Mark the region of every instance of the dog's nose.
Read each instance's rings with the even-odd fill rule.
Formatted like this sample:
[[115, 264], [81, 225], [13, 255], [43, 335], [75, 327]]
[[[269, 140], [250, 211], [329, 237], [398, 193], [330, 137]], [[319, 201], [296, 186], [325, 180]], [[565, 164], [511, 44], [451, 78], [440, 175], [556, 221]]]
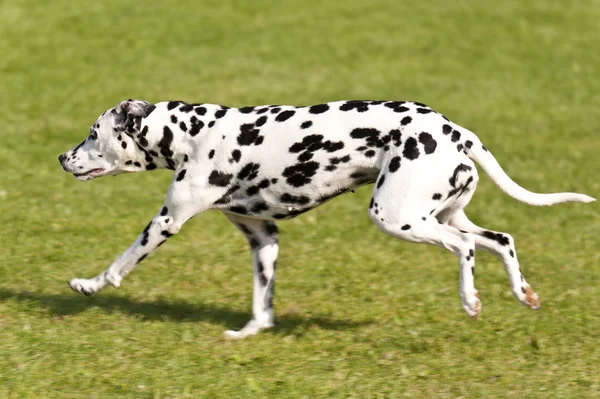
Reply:
[[58, 158], [59, 161], [62, 165], [62, 162], [66, 159], [66, 155], [65, 154], [61, 154]]

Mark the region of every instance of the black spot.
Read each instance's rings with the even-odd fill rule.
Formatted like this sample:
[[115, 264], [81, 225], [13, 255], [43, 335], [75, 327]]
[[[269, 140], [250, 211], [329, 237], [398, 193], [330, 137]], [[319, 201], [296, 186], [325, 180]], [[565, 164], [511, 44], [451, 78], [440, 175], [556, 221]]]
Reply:
[[164, 231], [161, 231], [161, 235], [168, 238], [169, 236], [170, 238], [173, 234], [166, 230], [162, 230]]
[[237, 149], [235, 150], [233, 150], [231, 154], [232, 158], [230, 161], [231, 162], [236, 162], [236, 163], [240, 161], [241, 157], [241, 151]]
[[172, 110], [177, 107], [183, 102], [179, 101], [169, 101], [167, 105], [167, 108], [169, 111]]
[[281, 110], [281, 108], [277, 107], [273, 108], [272, 108], [270, 112], [273, 114], [276, 114], [280, 112]]
[[213, 170], [209, 176], [208, 180], [211, 185], [220, 186], [218, 187], [223, 187], [227, 186], [233, 177], [233, 174], [228, 174], [220, 171], [214, 170]]
[[258, 141], [260, 131], [252, 124], [243, 124], [240, 128], [240, 133], [237, 138], [238, 145], [247, 146], [254, 144], [260, 144]]
[[451, 140], [452, 142], [456, 142], [460, 139], [461, 135], [459, 131], [455, 130], [452, 133]]
[[434, 152], [437, 146], [437, 143], [429, 133], [423, 132], [419, 135], [419, 142], [424, 145], [424, 150], [426, 154], [430, 154]]
[[440, 193], [436, 193], [432, 196], [432, 200], [439, 200], [443, 197], [442, 196]]
[[470, 166], [460, 163], [455, 169], [452, 176], [449, 180], [449, 182], [452, 187], [456, 187], [457, 178], [459, 173], [465, 171], [470, 171], [472, 168]]
[[260, 189], [258, 186], [252, 186], [248, 188], [246, 192], [248, 196], [252, 196], [258, 193]]
[[285, 168], [282, 174], [286, 179], [287, 183], [295, 187], [300, 187], [307, 184], [311, 182], [311, 177], [315, 175], [320, 166], [319, 163], [312, 161], [309, 162], [301, 163], [294, 165]]
[[458, 144], [457, 147], [457, 151], [459, 152], [463, 150], [463, 146], [462, 144]]
[[312, 159], [314, 154], [310, 152], [306, 151], [299, 156], [298, 155], [298, 160], [301, 162], [305, 162], [310, 160]]
[[328, 104], [318, 104], [320, 105], [316, 105], [309, 107], [309, 113], [314, 114], [320, 114], [326, 112], [330, 108]]
[[504, 246], [508, 246], [510, 242], [509, 238], [500, 233], [496, 233], [491, 231], [484, 231], [481, 235], [488, 239], [493, 240]]
[[417, 113], [422, 114], [427, 114], [432, 112], [432, 110], [427, 108], [418, 108], [416, 109]]
[[191, 127], [189, 132], [192, 137], [197, 135], [204, 126], [204, 122], [200, 120], [199, 120], [193, 116], [191, 119]]
[[412, 137], [410, 137], [405, 141], [405, 146], [403, 152], [403, 156], [408, 159], [411, 160], [417, 159], [419, 157], [420, 153], [418, 148], [416, 139]]
[[265, 232], [268, 236], [272, 236], [278, 233], [278, 229], [275, 223], [270, 222], [266, 222], [264, 226], [265, 230]]
[[474, 255], [474, 251], [475, 250], [471, 249], [469, 251], [469, 256], [473, 257]]
[[211, 128], [214, 126], [215, 122], [214, 119], [212, 122], [211, 120], [208, 124], [208, 127]]
[[262, 108], [256, 111], [256, 114], [262, 114], [268, 111], [269, 108], [267, 107], [263, 107], [265, 108]]
[[246, 208], [242, 206], [234, 206], [229, 208], [228, 209], [228, 210], [234, 213], [241, 214], [247, 214], [248, 212]]
[[166, 157], [171, 157], [174, 153], [170, 150], [170, 146], [172, 142], [174, 137], [172, 132], [170, 128], [168, 126], [164, 126], [163, 131], [163, 136], [157, 145], [160, 149], [161, 154]]
[[400, 165], [401, 158], [398, 156], [395, 157], [391, 159], [389, 166], [389, 172], [393, 173], [397, 171], [399, 169]]
[[279, 122], [283, 122], [287, 120], [292, 117], [295, 113], [295, 111], [291, 110], [286, 110], [277, 115], [278, 116], [274, 119]]
[[192, 111], [193, 109], [193, 105], [189, 104], [183, 104], [179, 109], [180, 112], [188, 113]]
[[255, 125], [259, 127], [264, 125], [267, 121], [268, 120], [267, 116], [261, 116], [255, 123]]
[[170, 117], [172, 123], [177, 123], [178, 121], [177, 117], [175, 116], [177, 115], [171, 115], [171, 119]]
[[146, 170], [152, 170], [157, 169], [157, 167], [154, 163], [150, 163], [146, 165]]
[[468, 140], [465, 143], [465, 147], [469, 149], [472, 147], [473, 143], [472, 141]]
[[160, 214], [162, 216], [166, 216], [168, 212], [168, 208], [166, 206], [162, 208]]
[[212, 159], [213, 158], [215, 154], [215, 150], [214, 149], [210, 150], [210, 151], [208, 155], [209, 159]]
[[246, 179], [246, 180], [250, 181], [257, 177], [260, 166], [259, 164], [254, 163], [250, 163], [246, 164], [240, 171], [237, 176], [238, 179], [242, 180]]
[[137, 162], [132, 163], [135, 165], [133, 166], [140, 167], [141, 167], [141, 164], [140, 163], [136, 161]]
[[408, 116], [407, 116], [403, 118], [400, 123], [401, 123], [402, 126], [406, 126], [407, 125], [412, 121], [412, 117]]
[[336, 142], [332, 142], [328, 140], [329, 141], [327, 141], [323, 143], [323, 147], [326, 151], [331, 153], [343, 149], [345, 145], [343, 141]]
[[483, 145], [482, 144], [482, 149], [487, 152], [488, 152], [488, 149]]
[[240, 112], [246, 114], [250, 113], [256, 108], [253, 106], [249, 106], [238, 109]]
[[384, 106], [389, 108], [398, 113], [405, 112], [409, 110], [410, 109], [404, 106], [405, 102], [399, 102], [391, 101], [393, 102], [388, 102], [384, 104]]
[[184, 170], [180, 171], [176, 179], [176, 181], [182, 181], [185, 177], [186, 173], [186, 169], [182, 169]]
[[401, 229], [401, 230], [405, 231], [410, 229], [411, 227], [410, 225], [406, 224], [402, 226]]
[[398, 129], [394, 129], [389, 132], [389, 134], [390, 140], [393, 142], [394, 146], [398, 147], [402, 144], [401, 137], [401, 131]]
[[149, 234], [146, 230], [143, 234], [142, 238], [141, 243], [142, 246], [146, 246], [148, 244], [149, 238]]
[[257, 214], [268, 210], [269, 208], [265, 202], [261, 201], [254, 204], [251, 209], [251, 213], [253, 214]]
[[[124, 164], [129, 165], [130, 165], [134, 162], [133, 161], [129, 160]], [[80, 167], [81, 170], [83, 167]]]
[[385, 174], [382, 174], [377, 182], [377, 188], [380, 188], [383, 184], [385, 180]]
[[444, 124], [442, 128], [443, 134], [447, 135], [447, 134], [451, 133], [453, 129], [452, 128], [450, 125], [446, 124]]
[[183, 161], [186, 162], [188, 162], [189, 158], [187, 154], [185, 154], [184, 157]]
[[145, 254], [143, 255], [137, 260], [136, 264], [138, 264], [144, 260], [148, 255], [149, 254]]
[[369, 158], [373, 157], [376, 153], [374, 150], [370, 150], [366, 152], [365, 151], [364, 155]]
[[215, 117], [216, 119], [220, 119], [220, 118], [224, 117], [227, 112], [226, 108], [215, 112]]
[[471, 268], [472, 274], [474, 277], [475, 275], [474, 267]]
[[280, 196], [280, 200], [282, 203], [291, 204], [305, 205], [309, 203], [310, 202], [310, 198], [305, 196], [296, 196], [286, 193], [284, 193], [284, 194]]
[[306, 121], [301, 124], [301, 129], [305, 129], [310, 127], [311, 125], [312, 127], [313, 122], [311, 121]]
[[259, 279], [260, 277], [260, 282], [261, 286], [266, 286], [268, 282], [268, 280], [266, 276], [264, 274], [264, 266], [260, 260], [259, 260], [257, 265], [258, 269]]
[[271, 180], [271, 184], [276, 184], [278, 181], [278, 179], [276, 178], [272, 178]]
[[369, 103], [359, 100], [351, 100], [353, 101], [348, 101], [341, 105], [339, 109], [342, 111], [348, 111], [355, 110], [358, 112], [364, 112], [368, 111], [369, 107]]
[[526, 290], [525, 287], [521, 287], [521, 290], [523, 294], [526, 294]]
[[206, 114], [207, 110], [205, 107], [198, 107], [194, 109], [195, 113], [201, 116]]
[[374, 198], [372, 197], [370, 202], [369, 209], [372, 209], [374, 205]]
[[185, 123], [182, 120], [179, 124], [180, 129], [185, 132], [187, 131], [187, 127]]
[[509, 252], [510, 256], [513, 257], [514, 257], [514, 251], [511, 249]]

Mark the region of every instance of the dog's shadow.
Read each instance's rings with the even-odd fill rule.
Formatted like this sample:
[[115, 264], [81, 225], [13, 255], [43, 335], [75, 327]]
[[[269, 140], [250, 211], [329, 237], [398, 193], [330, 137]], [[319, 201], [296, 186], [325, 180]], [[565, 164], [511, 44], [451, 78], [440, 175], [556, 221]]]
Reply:
[[[250, 317], [250, 310], [243, 312], [212, 304], [205, 304], [191, 303], [180, 300], [157, 299], [149, 301], [139, 301], [124, 297], [104, 293], [88, 298], [73, 294], [47, 294], [24, 291], [19, 292], [4, 289], [0, 289], [0, 301], [33, 302], [38, 306], [45, 308], [54, 316], [62, 317], [76, 315], [92, 307], [97, 307], [108, 313], [123, 314], [139, 317], [143, 320], [156, 321], [199, 322], [208, 322], [222, 325], [229, 329], [240, 329]], [[341, 330], [354, 329], [372, 323], [368, 321], [339, 320], [323, 316], [306, 317], [293, 314], [284, 314], [276, 317], [276, 326], [269, 331], [273, 333], [297, 335], [301, 335], [312, 326], [328, 330]]]

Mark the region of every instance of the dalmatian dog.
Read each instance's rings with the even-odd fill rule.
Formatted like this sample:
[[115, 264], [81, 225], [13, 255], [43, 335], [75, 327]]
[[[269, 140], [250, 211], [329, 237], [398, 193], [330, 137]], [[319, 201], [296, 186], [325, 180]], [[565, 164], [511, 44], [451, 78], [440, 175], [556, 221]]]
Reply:
[[225, 331], [230, 337], [244, 337], [274, 326], [273, 298], [278, 247], [278, 230], [275, 222], [293, 218], [359, 186], [375, 183], [368, 213], [371, 219], [382, 232], [406, 241], [431, 244], [448, 249], [459, 258], [459, 290], [462, 306], [470, 317], [477, 318], [483, 308], [474, 281], [475, 248], [490, 252], [503, 261], [514, 295], [518, 301], [534, 310], [540, 308], [540, 300], [521, 272], [513, 239], [509, 234], [478, 227], [467, 218], [464, 209], [474, 194], [479, 179], [474, 160], [504, 192], [520, 201], [539, 206], [571, 201], [588, 203], [596, 200], [586, 195], [573, 193], [537, 194], [522, 188], [509, 177], [474, 133], [454, 123], [422, 103], [389, 101], [342, 101], [303, 107], [272, 105], [238, 108], [209, 104], [190, 104], [180, 101], [153, 103], [129, 99], [104, 112], [91, 127], [86, 140], [58, 157], [63, 169], [79, 180], [90, 180], [101, 176], [166, 168], [175, 171], [163, 206], [132, 245], [101, 274], [91, 279], [75, 278], [68, 283], [72, 289], [85, 295], [93, 295], [108, 285], [119, 288], [123, 278], [170, 237], [178, 232], [186, 221], [206, 210], [219, 210], [245, 235], [251, 247], [254, 273], [253, 286], [252, 318], [240, 331]]

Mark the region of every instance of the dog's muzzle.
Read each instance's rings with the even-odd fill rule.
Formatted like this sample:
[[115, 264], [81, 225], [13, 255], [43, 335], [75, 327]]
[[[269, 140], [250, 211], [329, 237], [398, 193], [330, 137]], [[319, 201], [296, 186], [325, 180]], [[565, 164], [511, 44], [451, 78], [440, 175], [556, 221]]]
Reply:
[[67, 158], [67, 155], [63, 153], [64, 154], [59, 155], [58, 159], [60, 164], [64, 171], [65, 171], [69, 172], [66, 167], [65, 168], [64, 162]]

